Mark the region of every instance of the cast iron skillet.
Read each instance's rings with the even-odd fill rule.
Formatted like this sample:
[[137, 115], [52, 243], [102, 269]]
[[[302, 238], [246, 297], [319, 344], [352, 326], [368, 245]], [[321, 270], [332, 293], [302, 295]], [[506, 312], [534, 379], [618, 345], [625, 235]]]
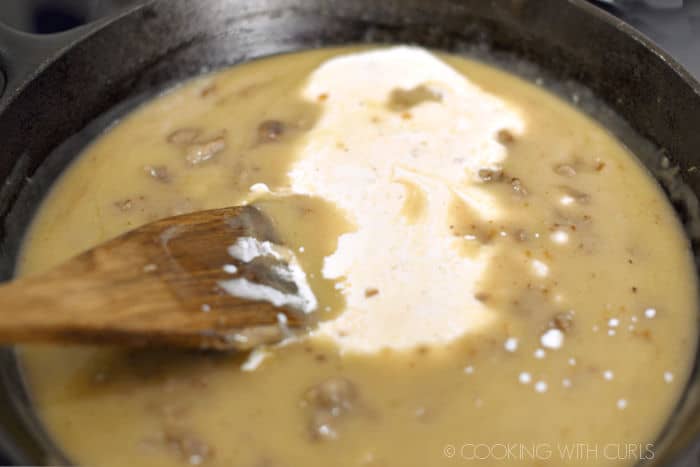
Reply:
[[[79, 146], [69, 138], [121, 103], [209, 70], [260, 56], [325, 45], [365, 42], [415, 43], [444, 50], [461, 50], [477, 44], [495, 56], [513, 55], [535, 64], [556, 80], [581, 82], [677, 165], [693, 192], [700, 193], [700, 171], [687, 169], [700, 163], [700, 86], [670, 58], [628, 26], [581, 0], [280, 0], [156, 0], [123, 14], [68, 33], [39, 38], [0, 28], [0, 104], [0, 280], [11, 278], [21, 238], [43, 194]], [[0, 351], [0, 444], [12, 461], [24, 465], [63, 464], [68, 462], [50, 442], [33, 415], [11, 350]], [[654, 465], [695, 466], [700, 465], [700, 410], [696, 396], [697, 366], [691, 386], [659, 443]], [[680, 217], [687, 221], [695, 206], [677, 202]], [[55, 160], [56, 147], [63, 156]]]

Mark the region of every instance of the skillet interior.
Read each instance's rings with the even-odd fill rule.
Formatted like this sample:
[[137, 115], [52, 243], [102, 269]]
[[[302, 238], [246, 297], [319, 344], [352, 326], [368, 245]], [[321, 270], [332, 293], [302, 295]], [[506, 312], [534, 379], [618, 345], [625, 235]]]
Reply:
[[[499, 60], [514, 56], [538, 66], [545, 75], [558, 82], [583, 82], [593, 93], [681, 168], [683, 177], [694, 193], [700, 193], [700, 171], [687, 171], [699, 162], [700, 133], [696, 126], [700, 119], [700, 86], [670, 60], [626, 26], [579, 0], [504, 0], [488, 2], [481, 0], [388, 0], [381, 2], [370, 0], [264, 0], [209, 0], [203, 3], [184, 0], [159, 0], [80, 33], [84, 38], [32, 76], [8, 55], [8, 40], [0, 41], [0, 64], [9, 81], [0, 107], [0, 140], [4, 151], [0, 160], [0, 235], [0, 280], [11, 277], [22, 237], [47, 188], [78, 150], [110, 120], [109, 110], [124, 111], [123, 102], [133, 102], [172, 82], [255, 57], [318, 46], [363, 42], [413, 43], [451, 51], [467, 51]], [[50, 447], [31, 414], [12, 352], [2, 351], [0, 361], [3, 387], [0, 391], [0, 422], [7, 433], [1, 441], [16, 462], [24, 464], [61, 463], [60, 453]], [[680, 465], [698, 465], [700, 417], [693, 385], [656, 456], [656, 465], [666, 465], [684, 451]], [[43, 48], [22, 37], [12, 46], [31, 48], [34, 63], [42, 63]], [[634, 149], [642, 148], [633, 133], [621, 125], [613, 127], [620, 138]], [[688, 224], [693, 219], [695, 206], [679, 200], [676, 204], [679, 214]], [[645, 148], [643, 162], [655, 172], [660, 161]], [[597, 108], [596, 117], [613, 122], [615, 118]], [[15, 93], [14, 88], [28, 75], [34, 78]], [[524, 74], [538, 73], [537, 68], [520, 67]], [[695, 441], [695, 451], [685, 451]]]

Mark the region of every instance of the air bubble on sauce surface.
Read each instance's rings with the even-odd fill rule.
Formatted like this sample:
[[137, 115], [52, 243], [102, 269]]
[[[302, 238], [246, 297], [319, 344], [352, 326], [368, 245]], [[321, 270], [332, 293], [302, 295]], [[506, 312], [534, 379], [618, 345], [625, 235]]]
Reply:
[[532, 380], [532, 377], [530, 373], [526, 372], [522, 372], [521, 374], [520, 372], [519, 379], [518, 377], [520, 383], [525, 385], [529, 384]]
[[543, 347], [550, 349], [559, 349], [562, 347], [564, 340], [564, 333], [559, 329], [549, 329], [541, 336], [540, 340]]

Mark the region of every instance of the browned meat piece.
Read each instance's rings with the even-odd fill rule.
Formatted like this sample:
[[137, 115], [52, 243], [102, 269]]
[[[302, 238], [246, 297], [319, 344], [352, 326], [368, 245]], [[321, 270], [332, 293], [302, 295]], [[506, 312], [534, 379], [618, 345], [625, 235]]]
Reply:
[[258, 127], [258, 143], [264, 143], [278, 141], [283, 135], [285, 131], [285, 126], [283, 122], [276, 120], [268, 120], [261, 123]]

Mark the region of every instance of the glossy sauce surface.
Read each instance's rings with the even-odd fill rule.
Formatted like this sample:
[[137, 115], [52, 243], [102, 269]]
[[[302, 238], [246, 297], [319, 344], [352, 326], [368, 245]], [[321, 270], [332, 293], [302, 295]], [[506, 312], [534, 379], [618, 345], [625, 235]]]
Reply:
[[[101, 241], [152, 220], [194, 210], [253, 203], [274, 219], [284, 244], [295, 252], [317, 298], [323, 322], [307, 337], [248, 355], [204, 355], [110, 349], [30, 347], [20, 349], [30, 388], [49, 431], [70, 457], [85, 465], [358, 466], [432, 466], [469, 464], [470, 457], [484, 457], [477, 465], [631, 465], [644, 455], [678, 400], [690, 370], [696, 342], [696, 283], [688, 244], [667, 200], [635, 158], [599, 125], [546, 91], [494, 68], [455, 56], [434, 55], [419, 48], [319, 50], [258, 61], [189, 82], [140, 108], [98, 139], [62, 177], [44, 204], [27, 239], [20, 273], [40, 272]], [[516, 445], [515, 458], [503, 459], [498, 445]], [[497, 450], [475, 452], [478, 443]]]

